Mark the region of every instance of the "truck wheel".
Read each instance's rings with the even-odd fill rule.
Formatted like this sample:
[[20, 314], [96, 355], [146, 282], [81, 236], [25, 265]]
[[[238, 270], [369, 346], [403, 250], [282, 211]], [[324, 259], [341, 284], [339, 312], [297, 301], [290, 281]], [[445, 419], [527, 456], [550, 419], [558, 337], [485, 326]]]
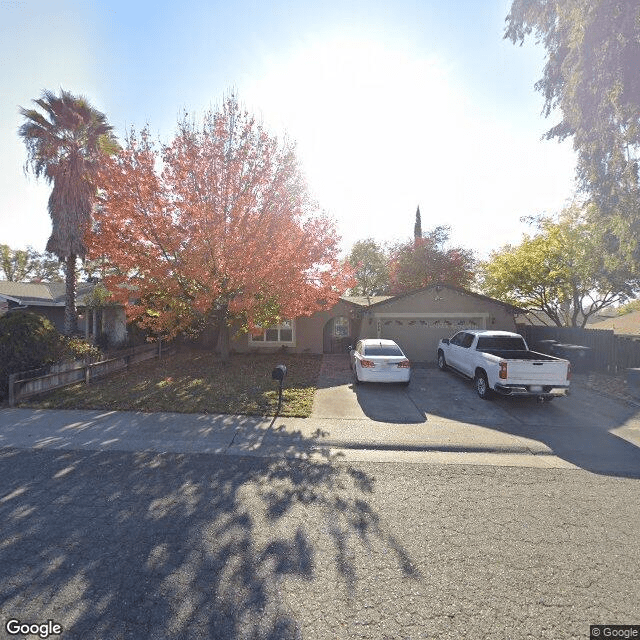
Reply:
[[438, 367], [441, 371], [445, 371], [447, 369], [447, 365], [446, 360], [444, 354], [440, 349], [438, 352], [438, 356], [437, 361]]
[[479, 372], [475, 374], [474, 382], [474, 386], [479, 397], [484, 400], [490, 400], [492, 393], [487, 380], [486, 374], [483, 372]]

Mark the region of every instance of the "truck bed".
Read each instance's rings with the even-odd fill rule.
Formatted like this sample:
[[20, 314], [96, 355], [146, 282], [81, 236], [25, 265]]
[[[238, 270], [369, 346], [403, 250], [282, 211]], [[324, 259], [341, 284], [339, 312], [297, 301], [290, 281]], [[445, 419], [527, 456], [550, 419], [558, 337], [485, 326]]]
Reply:
[[481, 349], [479, 352], [490, 354], [505, 360], [550, 361], [558, 360], [556, 357], [531, 351], [522, 350], [522, 351], [507, 350], [493, 349]]

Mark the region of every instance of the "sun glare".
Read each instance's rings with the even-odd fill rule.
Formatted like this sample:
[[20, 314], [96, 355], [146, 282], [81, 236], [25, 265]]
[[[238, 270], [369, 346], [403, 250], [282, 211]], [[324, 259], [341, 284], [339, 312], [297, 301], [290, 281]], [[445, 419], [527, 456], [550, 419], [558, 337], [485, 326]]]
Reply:
[[345, 38], [334, 38], [302, 47], [284, 60], [271, 60], [264, 72], [247, 90], [247, 101], [258, 105], [267, 125], [287, 132], [297, 142], [298, 150], [312, 190], [323, 195], [321, 204], [329, 209], [349, 209], [349, 216], [354, 222], [371, 220], [371, 215], [393, 214], [401, 192], [414, 202], [416, 187], [434, 169], [443, 161], [426, 150], [438, 148], [441, 157], [451, 135], [446, 123], [455, 119], [460, 106], [446, 80], [446, 70], [437, 58], [421, 59], [400, 48], [391, 48], [371, 40], [352, 40]]
[[[338, 219], [345, 249], [356, 239], [372, 236], [380, 240], [404, 239], [411, 234], [415, 209], [420, 203], [425, 229], [442, 223], [452, 225], [452, 240], [487, 251], [513, 238], [523, 198], [536, 199], [535, 185], [560, 179], [564, 186], [570, 178], [571, 164], [567, 159], [568, 150], [541, 145], [537, 131], [528, 137], [495, 113], [475, 104], [471, 95], [456, 85], [455, 68], [435, 54], [429, 57], [402, 43], [362, 37], [333, 36], [302, 44], [285, 58], [268, 58], [260, 72], [240, 90], [249, 107], [257, 109], [270, 129], [284, 131], [297, 142], [299, 155], [311, 190], [322, 206]], [[477, 228], [468, 234], [470, 219], [508, 219], [508, 225], [492, 224], [498, 232], [479, 240]]]

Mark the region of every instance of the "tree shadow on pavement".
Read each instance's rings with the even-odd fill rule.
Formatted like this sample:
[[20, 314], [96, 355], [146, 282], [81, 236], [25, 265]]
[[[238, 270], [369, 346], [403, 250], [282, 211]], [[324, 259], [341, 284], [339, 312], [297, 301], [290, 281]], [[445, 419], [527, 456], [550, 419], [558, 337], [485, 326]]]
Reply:
[[403, 579], [422, 580], [400, 540], [386, 529], [375, 509], [375, 478], [346, 464], [210, 455], [72, 451], [6, 448], [0, 450], [0, 473], [4, 483], [0, 498], [0, 618], [4, 626], [11, 617], [30, 622], [54, 621], [62, 625], [64, 640], [144, 638], [284, 639], [304, 637], [292, 598], [331, 605], [337, 593], [352, 594], [372, 557], [387, 557]]
[[[499, 433], [524, 439], [548, 447], [548, 452], [579, 468], [602, 475], [629, 477], [640, 477], [640, 448], [636, 424], [640, 416], [639, 408], [573, 384], [569, 396], [555, 399], [552, 403], [540, 403], [530, 398], [495, 397], [489, 402], [479, 399], [470, 381], [450, 371], [443, 372], [433, 368], [420, 371], [410, 392], [418, 406], [424, 411], [432, 428], [442, 419], [462, 423], [463, 431], [470, 432], [477, 426]], [[537, 453], [542, 453], [534, 446]]]

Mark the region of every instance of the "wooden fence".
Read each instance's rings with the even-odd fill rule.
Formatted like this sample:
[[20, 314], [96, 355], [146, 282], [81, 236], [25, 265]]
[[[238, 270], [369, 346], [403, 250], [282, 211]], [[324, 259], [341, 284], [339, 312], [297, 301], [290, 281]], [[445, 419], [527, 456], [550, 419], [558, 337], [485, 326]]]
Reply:
[[635, 368], [640, 367], [640, 339], [634, 337], [616, 335], [612, 330], [586, 329], [567, 327], [554, 327], [523, 325], [518, 325], [518, 330], [523, 336], [531, 349], [549, 353], [549, 347], [541, 341], [554, 339], [557, 343], [579, 345], [589, 348], [586, 358], [586, 366], [592, 370], [613, 373], [621, 372], [628, 368]]
[[123, 370], [136, 363], [158, 357], [167, 350], [159, 343], [141, 346], [114, 353], [107, 359], [95, 362], [77, 361], [52, 365], [46, 372], [42, 370], [14, 373], [9, 376], [9, 406], [13, 407], [19, 402], [27, 398], [83, 381], [88, 384], [92, 381], [109, 375], [117, 371]]

